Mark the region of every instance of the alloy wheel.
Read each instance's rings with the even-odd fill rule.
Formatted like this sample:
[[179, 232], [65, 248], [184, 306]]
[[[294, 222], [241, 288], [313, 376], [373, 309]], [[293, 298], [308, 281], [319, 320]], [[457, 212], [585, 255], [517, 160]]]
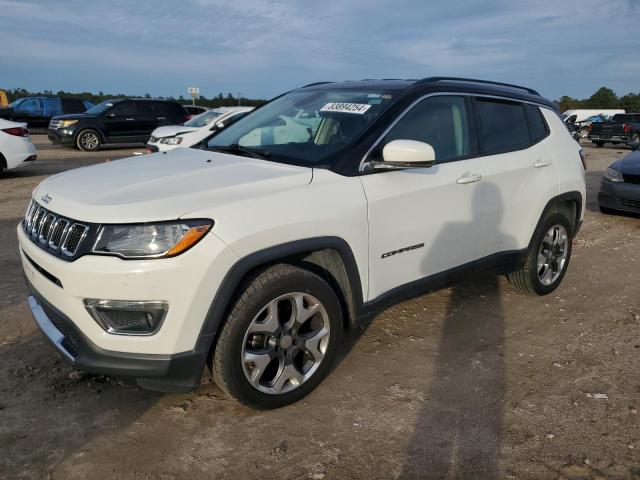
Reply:
[[547, 232], [542, 240], [538, 254], [537, 266], [538, 278], [543, 285], [548, 286], [554, 283], [561, 275], [565, 266], [568, 255], [569, 245], [569, 240], [567, 232], [564, 226], [560, 225], [553, 225]]
[[86, 150], [94, 150], [98, 147], [99, 143], [99, 139], [96, 134], [91, 132], [87, 132], [82, 135], [80, 141], [82, 147]]
[[241, 358], [244, 374], [251, 385], [261, 392], [275, 395], [289, 392], [299, 387], [313, 376], [325, 357], [331, 332], [329, 318], [326, 310], [317, 298], [307, 293], [295, 292], [277, 297], [264, 306], [251, 322], [244, 337]]

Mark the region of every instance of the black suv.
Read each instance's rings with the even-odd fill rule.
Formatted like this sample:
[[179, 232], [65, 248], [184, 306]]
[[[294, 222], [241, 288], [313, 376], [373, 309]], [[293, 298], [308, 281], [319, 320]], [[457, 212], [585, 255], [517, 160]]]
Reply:
[[175, 101], [144, 99], [119, 99], [104, 101], [82, 114], [64, 115], [53, 117], [49, 125], [48, 136], [50, 141], [55, 144], [74, 146], [83, 151], [96, 151], [102, 144], [135, 143], [146, 143], [152, 131], [159, 126], [182, 124], [191, 117], [183, 107]]

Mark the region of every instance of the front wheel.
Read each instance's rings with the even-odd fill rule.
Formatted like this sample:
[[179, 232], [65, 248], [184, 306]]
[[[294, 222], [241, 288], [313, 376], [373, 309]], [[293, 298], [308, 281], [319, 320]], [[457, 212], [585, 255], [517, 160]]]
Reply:
[[342, 334], [342, 309], [336, 294], [327, 282], [310, 271], [295, 266], [282, 264], [272, 267], [262, 272], [249, 283], [233, 306], [215, 347], [213, 362], [213, 375], [215, 383], [241, 403], [255, 408], [278, 408], [292, 403], [302, 398], [313, 390], [328, 373]]
[[96, 151], [100, 146], [101, 142], [99, 134], [94, 130], [88, 129], [80, 132], [76, 139], [76, 146], [79, 150], [88, 152], [91, 151]]
[[536, 295], [545, 295], [550, 293], [558, 287], [566, 272], [570, 260], [572, 249], [572, 240], [569, 233], [571, 229], [570, 222], [564, 214], [558, 212], [554, 212], [547, 215], [543, 221], [541, 227], [534, 240], [524, 265], [518, 270], [507, 275], [509, 282], [517, 289], [524, 293]]

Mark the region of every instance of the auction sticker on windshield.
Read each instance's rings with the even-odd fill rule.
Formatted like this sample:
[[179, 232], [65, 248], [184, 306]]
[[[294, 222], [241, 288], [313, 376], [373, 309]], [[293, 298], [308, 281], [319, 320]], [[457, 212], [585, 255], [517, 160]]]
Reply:
[[345, 103], [328, 103], [319, 110], [322, 112], [335, 112], [344, 113], [363, 114], [372, 106], [369, 104]]

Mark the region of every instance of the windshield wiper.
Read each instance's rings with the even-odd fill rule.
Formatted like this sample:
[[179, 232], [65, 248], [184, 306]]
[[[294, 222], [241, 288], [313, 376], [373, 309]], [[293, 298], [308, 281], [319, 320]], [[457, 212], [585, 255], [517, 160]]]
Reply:
[[270, 157], [270, 152], [266, 150], [258, 149], [251, 148], [242, 146], [238, 144], [233, 144], [226, 146], [210, 146], [208, 150], [219, 151], [226, 153], [239, 154], [259, 159], [266, 159]]

